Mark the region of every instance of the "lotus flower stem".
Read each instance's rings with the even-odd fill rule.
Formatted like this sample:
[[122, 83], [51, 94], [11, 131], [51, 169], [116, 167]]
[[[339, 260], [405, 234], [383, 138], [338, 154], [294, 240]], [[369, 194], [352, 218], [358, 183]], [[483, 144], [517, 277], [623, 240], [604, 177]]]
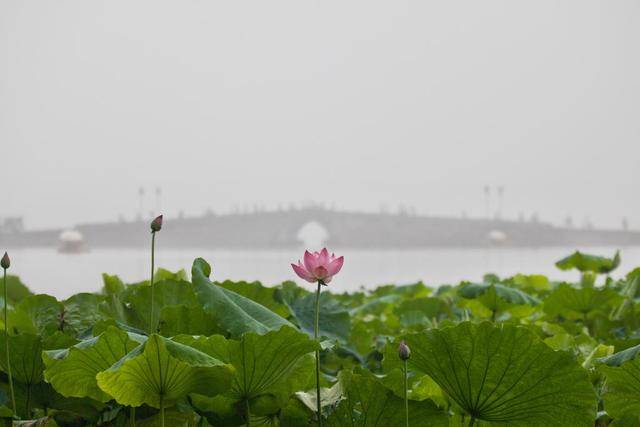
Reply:
[[304, 265], [299, 260], [297, 264], [291, 264], [294, 271], [299, 277], [310, 283], [317, 283], [317, 288], [315, 310], [314, 339], [319, 346], [315, 353], [316, 365], [316, 389], [317, 411], [318, 426], [322, 427], [322, 411], [320, 385], [320, 344], [318, 339], [319, 331], [320, 297], [321, 287], [330, 283], [332, 279], [342, 268], [344, 261], [344, 256], [338, 257], [333, 254], [329, 255], [328, 249], [324, 248], [319, 252], [313, 252], [305, 251], [304, 256]]
[[136, 426], [136, 408], [132, 406], [130, 408], [130, 416], [129, 414], [130, 422], [131, 426], [134, 427]]
[[405, 427], [409, 427], [409, 415], [408, 392], [408, 361], [411, 356], [411, 351], [409, 347], [405, 341], [400, 341], [398, 348], [398, 356], [403, 363], [403, 383], [405, 407]]
[[10, 348], [8, 328], [7, 303], [8, 299], [7, 286], [7, 274], [6, 270], [10, 267], [10, 260], [6, 251], [1, 261], [3, 271], [4, 303], [4, 320], [5, 342], [6, 359], [7, 373], [9, 382], [10, 394], [14, 418], [17, 416], [16, 405], [12, 376], [10, 357]]
[[151, 289], [151, 305], [149, 325], [149, 334], [154, 333], [154, 287], [155, 289], [154, 282], [154, 266], [155, 256], [154, 258], [155, 252], [155, 232], [152, 232], [151, 255], [151, 279], [150, 283]]
[[250, 407], [250, 403], [248, 397], [245, 401], [245, 411], [246, 427], [251, 427], [251, 422]]
[[[318, 426], [322, 427], [322, 407], [321, 403], [320, 380], [320, 352], [319, 347], [315, 353], [316, 365], [315, 363], [316, 371], [316, 388], [317, 410]], [[318, 342], [319, 328], [320, 299], [321, 287], [323, 283], [319, 279], [317, 286], [315, 309], [314, 339]]]
[[475, 416], [471, 416], [468, 426], [469, 427], [473, 427], [475, 424]]
[[151, 288], [151, 305], [149, 327], [149, 334], [153, 333], [155, 332], [154, 317], [154, 273], [155, 265], [154, 267], [155, 253], [155, 239], [156, 233], [160, 231], [162, 227], [163, 221], [163, 215], [160, 215], [151, 222], [150, 227], [152, 235], [151, 250], [151, 280], [150, 284]]
[[407, 360], [403, 360], [403, 365], [404, 389], [405, 411], [405, 427], [409, 427], [409, 416], [408, 393], [408, 366]]
[[161, 423], [161, 427], [165, 427], [165, 415], [164, 398], [162, 394], [160, 396], [160, 409]]

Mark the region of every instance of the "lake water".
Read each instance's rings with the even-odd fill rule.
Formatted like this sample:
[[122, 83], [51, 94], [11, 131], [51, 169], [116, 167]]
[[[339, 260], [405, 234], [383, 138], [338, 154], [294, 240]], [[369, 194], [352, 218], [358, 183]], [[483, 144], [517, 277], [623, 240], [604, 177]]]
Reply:
[[[491, 272], [501, 275], [512, 275], [519, 272], [531, 274], [540, 273], [559, 280], [575, 280], [579, 275], [575, 272], [562, 272], [554, 266], [555, 261], [572, 252], [576, 248], [553, 248], [535, 249], [493, 248], [483, 249], [364, 250], [347, 249], [335, 251], [345, 257], [345, 265], [342, 271], [330, 285], [333, 292], [352, 291], [388, 283], [405, 284], [421, 280], [430, 285], [436, 286], [446, 283], [455, 283], [461, 280], [480, 280], [485, 272]], [[19, 275], [34, 292], [51, 294], [59, 298], [64, 298], [78, 292], [98, 291], [102, 286], [101, 272], [119, 275], [123, 280], [131, 282], [142, 280], [149, 276], [149, 251], [134, 249], [98, 249], [85, 254], [70, 255], [57, 253], [54, 249], [23, 249], [11, 251], [12, 266], [9, 273]], [[303, 255], [301, 250], [263, 251], [252, 251], [163, 249], [160, 244], [156, 258], [156, 265], [172, 270], [183, 268], [189, 272], [194, 257], [203, 257], [213, 265], [213, 277], [218, 280], [259, 280], [266, 284], [275, 284], [283, 281], [297, 279], [289, 265]], [[622, 248], [622, 263], [613, 276], [617, 277], [640, 265], [640, 247]], [[590, 248], [584, 252], [610, 256], [614, 255], [615, 247]]]

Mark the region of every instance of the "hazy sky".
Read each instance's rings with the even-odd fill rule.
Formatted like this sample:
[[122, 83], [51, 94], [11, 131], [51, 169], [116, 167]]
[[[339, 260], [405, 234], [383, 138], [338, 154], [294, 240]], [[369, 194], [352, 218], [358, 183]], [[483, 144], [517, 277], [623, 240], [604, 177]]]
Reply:
[[617, 226], [625, 214], [634, 228], [640, 228], [640, 1], [594, 1], [323, 1], [37, 1], [3, 0], [0, 9], [0, 215], [23, 215], [29, 227], [65, 226], [80, 222], [133, 217], [138, 209], [137, 188], [163, 188], [163, 211], [170, 217], [182, 209], [189, 215], [257, 202], [272, 207], [284, 203], [315, 200], [350, 209], [377, 210], [381, 203], [413, 205], [421, 213], [459, 215], [463, 209], [471, 215], [483, 214], [482, 187], [486, 184], [506, 186], [504, 213], [515, 217], [520, 211], [558, 222], [570, 213], [578, 224], [588, 215], [596, 225]]

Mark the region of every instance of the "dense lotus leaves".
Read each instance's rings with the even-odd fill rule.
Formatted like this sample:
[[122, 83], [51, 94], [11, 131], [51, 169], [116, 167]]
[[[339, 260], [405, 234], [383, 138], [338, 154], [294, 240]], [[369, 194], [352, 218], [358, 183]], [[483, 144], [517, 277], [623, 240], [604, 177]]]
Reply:
[[640, 276], [633, 276], [627, 279], [622, 288], [618, 290], [623, 300], [617, 307], [612, 315], [612, 319], [618, 320], [622, 319], [626, 314], [632, 317], [631, 321], [634, 323], [635, 329], [639, 326], [635, 314], [635, 299], [639, 289], [640, 289]]
[[[421, 283], [407, 286], [387, 285], [372, 291], [333, 294], [331, 285], [322, 289], [322, 364], [323, 408], [329, 426], [403, 425], [403, 376], [396, 343], [405, 336], [412, 349], [408, 375], [413, 425], [469, 425], [469, 414], [476, 415], [475, 425], [594, 425], [596, 392], [600, 398], [597, 426], [639, 425], [640, 363], [640, 267], [619, 279], [611, 275], [600, 288], [590, 284], [596, 275], [587, 269], [579, 283], [556, 283], [540, 275], [485, 276], [483, 284], [443, 285], [435, 292]], [[78, 294], [62, 302], [45, 295], [34, 295], [19, 285], [18, 296], [9, 297], [9, 327], [17, 412], [22, 419], [36, 419], [47, 414], [60, 426], [131, 425], [128, 404], [137, 404], [137, 425], [157, 425], [160, 392], [166, 407], [166, 425], [244, 426], [245, 402], [249, 402], [252, 426], [303, 427], [314, 425], [315, 397], [313, 318], [315, 287], [287, 282], [269, 289], [256, 282], [210, 282], [210, 266], [202, 260], [195, 260], [191, 283], [183, 271], [175, 273], [160, 269], [156, 275], [156, 318], [159, 334], [145, 343], [150, 311], [148, 281], [125, 285], [117, 276], [103, 275], [104, 285], [100, 294]], [[0, 374], [0, 418], [12, 416], [5, 373]], [[6, 370], [4, 351], [5, 335], [0, 332], [0, 370]], [[498, 326], [477, 321], [493, 318]]]
[[59, 328], [63, 331], [69, 327], [73, 328], [73, 330], [79, 333], [88, 330], [98, 321], [104, 319], [98, 308], [103, 301], [103, 297], [99, 295], [88, 293], [80, 293], [74, 295], [63, 302], [63, 311], [60, 316]]
[[517, 274], [510, 279], [503, 281], [506, 283], [510, 283], [528, 293], [543, 293], [551, 290], [552, 286], [549, 280], [546, 276], [542, 275], [529, 275]]
[[376, 297], [365, 302], [349, 310], [351, 315], [374, 314], [378, 315], [382, 313], [391, 309], [395, 303], [403, 301], [402, 295], [391, 295], [387, 295], [380, 297]]
[[461, 285], [458, 291], [459, 295], [465, 298], [477, 298], [489, 292], [494, 291], [496, 296], [510, 303], [520, 305], [524, 304], [535, 305], [541, 303], [538, 299], [518, 289], [499, 284], [481, 283], [466, 283]]
[[62, 302], [51, 296], [42, 294], [28, 296], [15, 306], [14, 310], [9, 313], [9, 327], [16, 333], [22, 332], [45, 335], [52, 334], [57, 331], [66, 333], [74, 336], [91, 328], [93, 324], [104, 317], [97, 308], [102, 301], [102, 296], [88, 293], [79, 293]]
[[41, 382], [33, 385], [27, 385], [20, 383], [15, 383], [15, 392], [17, 403], [17, 409], [22, 418], [28, 418], [34, 415], [33, 408], [48, 408], [48, 414], [55, 414], [55, 419], [63, 426], [83, 426], [92, 424], [101, 418], [100, 412], [107, 408], [104, 404], [88, 398], [71, 398], [62, 396], [53, 389], [51, 385], [45, 382]]
[[[388, 342], [383, 349], [383, 354], [382, 369], [385, 375], [379, 379], [382, 383], [399, 397], [404, 398], [404, 385], [403, 362], [398, 356], [398, 342]], [[442, 406], [446, 403], [441, 389], [428, 375], [410, 369], [408, 373], [408, 393], [411, 400], [421, 401], [426, 399], [430, 399]]]
[[489, 322], [479, 323], [463, 322], [454, 327], [431, 330], [425, 333], [407, 335], [406, 340], [412, 351], [411, 365], [432, 377], [455, 402], [468, 414], [479, 420], [519, 426], [539, 425], [552, 426], [592, 426], [596, 413], [595, 395], [587, 374], [569, 353], [554, 351], [544, 344], [528, 329], [506, 324], [495, 326]]
[[51, 296], [40, 294], [38, 295], [31, 295], [21, 301], [15, 308], [11, 315], [9, 322], [11, 326], [21, 332], [26, 332], [34, 334], [49, 334], [63, 329], [64, 325], [62, 315], [64, 311], [64, 305]]
[[212, 283], [209, 279], [211, 268], [205, 260], [199, 258], [194, 261], [192, 268], [192, 280], [195, 293], [205, 312], [211, 315], [222, 329], [237, 337], [246, 332], [254, 332], [262, 334], [279, 329], [283, 326], [293, 326], [290, 322], [258, 303], [241, 295]]
[[[339, 402], [335, 411], [329, 415], [326, 423], [327, 427], [342, 427], [346, 426], [361, 427], [387, 427], [404, 425], [404, 401], [389, 390], [372, 374], [366, 371], [355, 373], [345, 370], [340, 373], [339, 379], [346, 392], [343, 400]], [[410, 425], [416, 427], [449, 426], [448, 416], [432, 402], [428, 400], [421, 402], [409, 401]]]
[[166, 406], [170, 406], [177, 400], [185, 397], [192, 392], [210, 396], [226, 391], [230, 386], [234, 371], [233, 367], [193, 348], [173, 341], [153, 333], [145, 343], [140, 345], [107, 370], [97, 374], [97, 381], [100, 388], [122, 405], [137, 406], [144, 404], [158, 408], [163, 401]]
[[177, 336], [174, 340], [190, 346], [226, 363], [233, 365], [236, 371], [232, 386], [226, 395], [233, 400], [241, 400], [252, 399], [264, 394], [281, 394], [287, 396], [305, 386], [313, 376], [313, 358], [310, 354], [318, 348], [318, 344], [306, 335], [290, 327], [285, 326], [276, 331], [271, 331], [263, 335], [252, 333], [246, 333], [238, 340], [228, 340], [219, 335], [208, 337]]
[[194, 335], [209, 335], [221, 332], [218, 328], [216, 323], [211, 315], [205, 312], [203, 308], [199, 306], [192, 306], [179, 305], [163, 307], [160, 312], [158, 327], [158, 331], [161, 335], [169, 337], [184, 333]]
[[607, 313], [623, 301], [623, 297], [613, 290], [608, 288], [595, 288], [589, 287], [577, 289], [567, 284], [561, 284], [544, 300], [544, 311], [551, 316], [562, 316], [566, 318], [584, 318], [595, 312]]
[[606, 357], [598, 359], [599, 365], [597, 369], [605, 374], [607, 380], [603, 397], [607, 413], [614, 418], [619, 419], [629, 416], [633, 416], [638, 423], [637, 417], [640, 412], [640, 359], [637, 358], [640, 353], [640, 345], [638, 345]]
[[126, 332], [111, 326], [106, 331], [95, 337], [81, 342], [67, 349], [51, 350], [43, 352], [43, 357], [46, 368], [44, 374], [45, 378], [58, 392], [67, 397], [89, 397], [98, 401], [107, 402], [113, 398], [97, 386], [96, 375], [100, 372], [105, 371], [146, 340], [146, 337]]
[[430, 320], [438, 318], [441, 311], [444, 307], [443, 301], [437, 298], [423, 297], [424, 298], [407, 299], [396, 305], [393, 311], [399, 318], [402, 325], [406, 327], [423, 327], [430, 324]]
[[[458, 294], [469, 299], [461, 301], [460, 306], [469, 309], [474, 316], [482, 319], [501, 320], [505, 320], [510, 317], [524, 317], [529, 315], [535, 311], [534, 307], [539, 304], [539, 300], [518, 289], [512, 288], [499, 284], [495, 284], [483, 283], [479, 284], [473, 283], [464, 283], [459, 287]], [[508, 316], [503, 314], [508, 312]]]
[[620, 263], [620, 256], [619, 251], [616, 251], [613, 258], [610, 258], [582, 253], [577, 251], [572, 254], [558, 261], [556, 265], [559, 269], [564, 270], [576, 269], [582, 272], [589, 272], [606, 274], [609, 273], [618, 267]]
[[[326, 337], [339, 340], [346, 342], [349, 336], [351, 325], [350, 314], [348, 309], [339, 303], [337, 299], [327, 291], [320, 294], [320, 308], [319, 331], [320, 336]], [[287, 298], [285, 302], [296, 320], [300, 328], [309, 335], [313, 337], [315, 318], [315, 294], [309, 294], [292, 300]]]
[[[154, 319], [152, 320], [154, 328], [157, 328], [160, 323], [161, 312], [164, 307], [177, 306], [194, 307], [198, 307], [198, 302], [192, 287], [191, 283], [184, 281], [177, 281], [169, 279], [160, 281], [154, 284]], [[146, 285], [139, 285], [132, 288], [132, 291], [124, 298], [133, 310], [136, 316], [136, 322], [134, 326], [144, 330], [149, 330], [149, 320], [152, 312], [151, 301], [151, 287]]]
[[386, 285], [377, 287], [376, 289], [372, 291], [372, 295], [376, 297], [380, 297], [385, 295], [396, 294], [401, 295], [407, 298], [416, 298], [428, 296], [432, 293], [433, 290], [425, 285], [421, 282], [412, 284], [399, 286], [395, 285]]

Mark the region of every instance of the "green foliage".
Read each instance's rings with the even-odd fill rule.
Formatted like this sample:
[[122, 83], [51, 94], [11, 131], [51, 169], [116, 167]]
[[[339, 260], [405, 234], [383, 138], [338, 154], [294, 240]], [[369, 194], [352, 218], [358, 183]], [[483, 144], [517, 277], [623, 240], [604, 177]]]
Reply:
[[[327, 426], [332, 427], [352, 426], [365, 427], [377, 427], [400, 426], [404, 423], [404, 401], [396, 396], [371, 374], [365, 371], [358, 373], [353, 373], [349, 371], [342, 371], [339, 380], [346, 392], [343, 400], [338, 403], [337, 408], [328, 418]], [[431, 401], [416, 402], [412, 401], [409, 406], [410, 425], [418, 427], [449, 426], [448, 416]]]
[[107, 394], [99, 388], [96, 379], [97, 374], [108, 369], [147, 339], [145, 337], [125, 332], [114, 327], [110, 326], [106, 331], [95, 337], [83, 341], [67, 349], [45, 351], [43, 356], [46, 367], [45, 378], [58, 392], [67, 397], [89, 397], [99, 401], [106, 402], [112, 399], [111, 395]]
[[635, 417], [637, 422], [640, 411], [640, 360], [637, 358], [640, 353], [640, 346], [635, 346], [620, 352], [597, 360], [601, 363], [598, 368], [606, 377], [606, 385], [604, 393], [604, 398], [605, 406], [609, 415], [615, 418]]
[[559, 262], [561, 268], [576, 268], [584, 274], [578, 283], [557, 283], [542, 275], [484, 276], [482, 283], [464, 282], [432, 289], [421, 283], [399, 286], [388, 284], [366, 292], [333, 294], [331, 285], [321, 288], [320, 343], [313, 340], [315, 288], [288, 282], [270, 288], [258, 282], [212, 282], [210, 265], [201, 259], [194, 260], [190, 280], [184, 271], [157, 270], [153, 310], [157, 332], [147, 335], [151, 310], [149, 281], [127, 284], [116, 276], [104, 274], [101, 293], [80, 293], [62, 301], [48, 295], [34, 295], [15, 277], [9, 276], [8, 336], [0, 332], [0, 421], [8, 425], [12, 415], [6, 375], [8, 368], [4, 346], [8, 339], [11, 349], [9, 356], [15, 385], [17, 417], [32, 425], [83, 426], [132, 426], [130, 406], [136, 406], [136, 426], [159, 426], [161, 403], [165, 410], [166, 426], [245, 427], [248, 406], [252, 426], [305, 427], [316, 424], [314, 351], [321, 346], [321, 402], [326, 426], [404, 426], [404, 376], [397, 350], [399, 339], [405, 339], [412, 351], [407, 367], [410, 426], [468, 426], [512, 425], [517, 426], [639, 426], [640, 406], [640, 267], [619, 278], [609, 277], [603, 285], [595, 281], [596, 274], [612, 272], [619, 262], [619, 256], [605, 258], [577, 253]]
[[620, 263], [620, 256], [619, 251], [616, 251], [613, 258], [609, 258], [605, 257], [586, 254], [576, 251], [571, 255], [558, 261], [556, 265], [559, 269], [564, 270], [576, 269], [582, 272], [587, 272], [607, 274], [616, 269]]
[[586, 373], [570, 355], [552, 350], [525, 328], [508, 325], [495, 326], [487, 321], [479, 324], [464, 322], [454, 327], [430, 330], [424, 333], [408, 335], [404, 338], [412, 350], [411, 367], [427, 374], [468, 414], [482, 421], [506, 423], [510, 425], [575, 425], [591, 425], [594, 420], [596, 405], [595, 394]]
[[230, 386], [234, 371], [232, 367], [191, 347], [173, 341], [153, 333], [148, 339], [109, 368], [96, 375], [98, 385], [102, 391], [114, 397], [117, 402], [129, 406], [139, 406], [143, 404], [159, 408], [161, 404], [170, 405], [192, 393], [197, 393], [210, 396], [226, 391]]
[[205, 312], [211, 315], [222, 329], [234, 336], [240, 336], [246, 332], [266, 333], [271, 330], [276, 330], [283, 326], [293, 326], [290, 322], [258, 303], [244, 296], [212, 283], [209, 279], [211, 268], [207, 262], [199, 258], [194, 261], [192, 269], [192, 279], [195, 293]]

